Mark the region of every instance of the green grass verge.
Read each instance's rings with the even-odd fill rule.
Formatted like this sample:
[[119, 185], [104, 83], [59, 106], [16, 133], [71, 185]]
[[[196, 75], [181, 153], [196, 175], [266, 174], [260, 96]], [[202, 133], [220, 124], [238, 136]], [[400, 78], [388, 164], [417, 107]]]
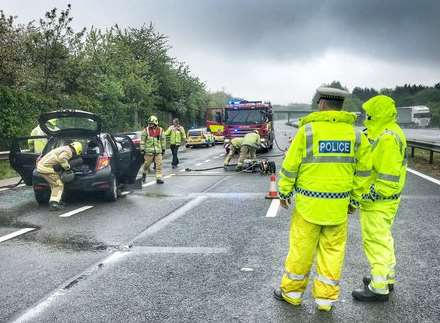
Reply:
[[0, 160], [0, 180], [2, 179], [6, 179], [19, 176], [18, 175], [10, 166], [9, 161], [10, 160]]

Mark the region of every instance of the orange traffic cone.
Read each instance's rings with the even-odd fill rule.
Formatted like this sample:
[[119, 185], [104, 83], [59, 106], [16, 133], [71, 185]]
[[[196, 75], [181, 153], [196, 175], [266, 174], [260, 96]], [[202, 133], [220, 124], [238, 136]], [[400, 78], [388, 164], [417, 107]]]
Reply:
[[273, 173], [270, 177], [270, 182], [269, 191], [266, 196], [266, 199], [277, 199], [279, 198], [276, 185], [276, 175], [274, 174]]

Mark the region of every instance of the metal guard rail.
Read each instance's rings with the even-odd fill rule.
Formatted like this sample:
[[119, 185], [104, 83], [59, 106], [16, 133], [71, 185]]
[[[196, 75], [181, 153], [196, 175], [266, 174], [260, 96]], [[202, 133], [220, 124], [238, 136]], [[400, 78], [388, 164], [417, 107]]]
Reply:
[[430, 152], [429, 163], [433, 164], [434, 151], [436, 153], [440, 153], [440, 144], [436, 143], [422, 141], [414, 140], [407, 140], [407, 146], [411, 148], [411, 155], [412, 159], [414, 157], [414, 153], [416, 148], [419, 149], [426, 150]]

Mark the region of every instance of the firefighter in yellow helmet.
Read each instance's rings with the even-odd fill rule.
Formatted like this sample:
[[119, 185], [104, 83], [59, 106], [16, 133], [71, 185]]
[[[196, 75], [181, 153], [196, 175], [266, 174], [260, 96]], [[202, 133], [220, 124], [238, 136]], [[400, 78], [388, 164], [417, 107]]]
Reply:
[[300, 120], [300, 127], [291, 145], [283, 162], [278, 185], [281, 205], [288, 209], [291, 197], [296, 191], [296, 202], [290, 229], [290, 244], [280, 288], [274, 290], [274, 297], [294, 305], [301, 305], [302, 297], [308, 283], [310, 272], [315, 255], [317, 263], [313, 289], [313, 295], [319, 310], [328, 311], [332, 309], [332, 305], [338, 298], [340, 291], [339, 283], [344, 259], [347, 234], [348, 211], [357, 205], [368, 188], [367, 182], [371, 172], [370, 145], [366, 137], [355, 126], [356, 114], [348, 112], [341, 111], [344, 99], [348, 95], [347, 91], [332, 88], [322, 87], [318, 89], [318, 103], [320, 111], [312, 113]]
[[364, 250], [371, 267], [371, 276], [363, 279], [364, 288], [352, 292], [352, 296], [358, 301], [387, 301], [389, 292], [393, 290], [395, 279], [395, 268], [396, 260], [394, 250], [394, 244], [391, 230], [400, 202], [400, 195], [404, 187], [406, 178], [406, 137], [396, 121], [397, 113], [394, 100], [387, 96], [379, 95], [372, 98], [363, 104], [363, 108], [366, 114], [366, 119], [364, 123], [367, 129], [367, 136], [372, 145], [372, 175], [369, 182], [370, 192], [363, 197], [360, 209], [360, 218]]
[[243, 166], [243, 163], [245, 159], [256, 159], [256, 151], [260, 148], [261, 142], [260, 136], [258, 130], [255, 130], [251, 132], [246, 134], [243, 138], [242, 143], [241, 141], [240, 153], [239, 158], [237, 164], [237, 170], [241, 170]]
[[166, 148], [166, 139], [164, 131], [159, 125], [158, 120], [156, 116], [151, 116], [148, 120], [148, 125], [143, 131], [141, 135], [141, 141], [140, 146], [141, 150], [144, 154], [144, 159], [145, 159], [142, 177], [142, 181], [145, 182], [146, 180], [146, 175], [147, 171], [152, 163], [154, 162], [156, 167], [156, 180], [157, 184], [163, 184], [164, 182], [162, 178], [162, 158]]
[[60, 176], [60, 171], [66, 171], [70, 170], [70, 166], [69, 162], [72, 158], [82, 155], [82, 143], [75, 141], [68, 145], [57, 148], [49, 152], [40, 159], [37, 164], [37, 170], [40, 176], [46, 180], [50, 186], [51, 190], [50, 203], [49, 201], [50, 211], [62, 210], [64, 207], [60, 202], [63, 194], [64, 186]]
[[240, 153], [241, 145], [242, 147], [243, 138], [239, 137], [240, 138], [233, 138], [230, 142], [225, 145], [225, 149], [226, 149], [228, 153], [224, 161], [224, 165], [225, 167], [229, 165], [230, 162], [234, 156], [235, 155]]

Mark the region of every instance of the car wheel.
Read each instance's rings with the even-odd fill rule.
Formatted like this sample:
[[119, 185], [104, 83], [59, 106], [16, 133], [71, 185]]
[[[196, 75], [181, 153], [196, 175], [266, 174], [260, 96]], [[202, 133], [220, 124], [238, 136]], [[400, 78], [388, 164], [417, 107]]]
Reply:
[[116, 178], [113, 178], [112, 184], [108, 191], [105, 192], [105, 199], [108, 201], [113, 202], [111, 201], [116, 201], [118, 197], [118, 188]]
[[46, 204], [49, 202], [50, 198], [50, 191], [46, 190], [40, 191], [35, 191], [34, 189], [35, 200], [36, 198], [37, 203], [41, 205]]

